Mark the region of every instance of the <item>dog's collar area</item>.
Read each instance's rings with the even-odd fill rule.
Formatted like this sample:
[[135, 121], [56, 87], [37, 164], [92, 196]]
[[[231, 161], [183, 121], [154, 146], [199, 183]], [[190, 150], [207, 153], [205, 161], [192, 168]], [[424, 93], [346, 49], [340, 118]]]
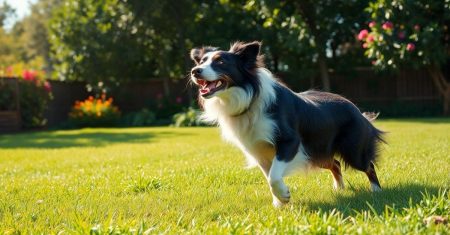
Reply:
[[231, 115], [231, 117], [238, 117], [243, 115], [249, 111], [251, 109], [252, 105], [253, 104], [255, 99], [253, 98], [247, 108], [245, 109], [241, 112], [237, 114]]

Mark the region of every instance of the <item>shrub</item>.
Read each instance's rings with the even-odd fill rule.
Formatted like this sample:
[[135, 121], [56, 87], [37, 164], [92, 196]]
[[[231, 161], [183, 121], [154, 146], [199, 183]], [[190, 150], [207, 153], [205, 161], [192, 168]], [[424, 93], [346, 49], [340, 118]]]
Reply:
[[173, 125], [177, 127], [190, 126], [205, 126], [205, 123], [201, 122], [200, 117], [201, 112], [198, 110], [191, 107], [188, 108], [182, 112], [173, 115]]
[[129, 113], [122, 118], [121, 123], [124, 126], [149, 126], [155, 123], [156, 117], [154, 113], [149, 110], [145, 108], [141, 110], [141, 111]]
[[179, 97], [169, 97], [165, 96], [164, 97], [162, 93], [160, 93], [156, 95], [155, 99], [151, 102], [149, 106], [151, 110], [154, 110], [156, 114], [156, 118], [160, 120], [163, 119], [168, 119], [169, 123], [173, 115], [183, 110], [183, 98], [178, 96]]
[[[50, 83], [44, 79], [44, 74], [42, 71], [30, 70], [23, 70], [20, 77], [15, 77], [17, 80], [19, 88], [19, 99], [22, 123], [22, 126], [26, 128], [42, 127], [46, 124], [46, 120], [44, 116], [44, 113], [52, 96]], [[15, 99], [15, 90], [14, 86], [7, 82], [7, 79], [0, 79], [0, 110], [7, 111], [17, 110]], [[5, 76], [14, 75], [10, 73], [2, 72]], [[6, 71], [10, 70], [9, 66]]]
[[120, 112], [118, 108], [112, 104], [113, 100], [112, 98], [106, 99], [106, 95], [104, 94], [99, 98], [95, 98], [91, 96], [84, 101], [76, 101], [74, 106], [69, 114], [69, 121], [73, 126], [78, 127], [86, 127], [113, 126], [117, 125], [120, 117]]

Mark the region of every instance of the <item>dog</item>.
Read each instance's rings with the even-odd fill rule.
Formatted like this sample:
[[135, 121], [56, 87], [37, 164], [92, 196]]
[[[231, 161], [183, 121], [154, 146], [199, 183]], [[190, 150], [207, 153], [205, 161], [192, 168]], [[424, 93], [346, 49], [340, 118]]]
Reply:
[[383, 132], [373, 126], [371, 122], [378, 116], [373, 113], [363, 113], [350, 101], [336, 94], [311, 90], [299, 93], [294, 92], [277, 80], [271, 72], [264, 67], [263, 57], [260, 53], [262, 44], [257, 41], [247, 43], [241, 42], [233, 43], [227, 52], [214, 47], [193, 48], [190, 52], [190, 57], [195, 63], [190, 75], [191, 81], [199, 87], [199, 102], [203, 109], [202, 119], [208, 122], [218, 124], [224, 139], [235, 145], [244, 153], [250, 166], [259, 166], [267, 180], [273, 197], [273, 205], [278, 207], [290, 202], [290, 192], [282, 178], [298, 171], [314, 168], [330, 169], [333, 177], [335, 190], [344, 188], [340, 162], [334, 156], [339, 156], [345, 164], [366, 174], [370, 182], [372, 191], [380, 191], [381, 187], [373, 164], [377, 158], [379, 142], [383, 142]]

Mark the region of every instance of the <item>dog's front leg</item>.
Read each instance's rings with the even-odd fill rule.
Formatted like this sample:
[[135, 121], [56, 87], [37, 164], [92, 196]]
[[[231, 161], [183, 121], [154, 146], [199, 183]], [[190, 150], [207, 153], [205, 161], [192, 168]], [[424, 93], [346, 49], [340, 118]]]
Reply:
[[268, 178], [268, 182], [270, 186], [273, 197], [273, 203], [275, 207], [279, 207], [289, 202], [290, 198], [290, 192], [283, 180], [283, 176], [285, 175], [288, 166], [295, 157], [299, 150], [300, 142], [299, 136], [291, 135], [286, 135], [291, 138], [281, 138], [277, 141], [276, 146], [276, 155], [272, 162]]
[[290, 192], [283, 180], [283, 175], [287, 165], [285, 162], [278, 160], [276, 156], [269, 171], [268, 181], [272, 193], [273, 199], [273, 205], [276, 207], [280, 207], [289, 202], [290, 198]]

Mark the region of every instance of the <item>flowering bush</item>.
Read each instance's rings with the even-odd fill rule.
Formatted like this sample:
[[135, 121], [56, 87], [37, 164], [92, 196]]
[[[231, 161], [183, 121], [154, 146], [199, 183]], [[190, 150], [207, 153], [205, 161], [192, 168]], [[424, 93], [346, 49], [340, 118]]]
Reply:
[[445, 20], [440, 14], [444, 12], [444, 7], [449, 14], [448, 8], [450, 5], [444, 6], [444, 2], [430, 2], [425, 0], [409, 1], [377, 0], [366, 9], [372, 19], [366, 27], [362, 28], [356, 38], [362, 42], [362, 46], [365, 50], [365, 55], [372, 60], [372, 64], [381, 69], [391, 68], [396, 69], [403, 65], [411, 65], [415, 67], [421, 67], [425, 65], [436, 64], [445, 61], [446, 53], [445, 47], [446, 43], [442, 39], [444, 35], [448, 35], [448, 27], [444, 24], [440, 24], [440, 20]]
[[369, 29], [362, 29], [357, 38], [362, 41], [362, 45], [365, 50], [365, 55], [372, 60], [372, 64], [377, 68], [382, 69], [392, 69], [397, 70], [401, 68], [426, 68], [437, 90], [443, 99], [443, 113], [450, 116], [450, 83], [443, 70], [448, 64], [450, 48], [450, 29], [448, 22], [450, 22], [450, 1], [439, 1], [417, 0], [412, 1], [402, 0], [375, 0], [365, 9], [370, 15], [372, 22], [368, 23]]
[[[45, 74], [41, 71], [24, 69], [20, 71], [16, 68], [10, 66], [6, 68], [0, 68], [0, 77], [7, 77], [17, 79], [19, 88], [19, 99], [22, 123], [23, 127], [27, 128], [40, 127], [46, 124], [46, 120], [44, 114], [46, 108], [52, 96], [50, 83], [44, 79]], [[8, 111], [17, 110], [15, 99], [15, 88], [12, 84], [7, 82], [7, 79], [4, 78], [0, 80], [0, 110]]]
[[88, 126], [92, 127], [99, 126], [112, 126], [116, 125], [120, 117], [120, 112], [118, 108], [112, 104], [113, 100], [112, 98], [106, 99], [106, 95], [104, 94], [99, 98], [95, 98], [91, 96], [84, 101], [76, 101], [74, 106], [69, 114], [69, 120], [71, 124], [77, 127], [84, 127]]

